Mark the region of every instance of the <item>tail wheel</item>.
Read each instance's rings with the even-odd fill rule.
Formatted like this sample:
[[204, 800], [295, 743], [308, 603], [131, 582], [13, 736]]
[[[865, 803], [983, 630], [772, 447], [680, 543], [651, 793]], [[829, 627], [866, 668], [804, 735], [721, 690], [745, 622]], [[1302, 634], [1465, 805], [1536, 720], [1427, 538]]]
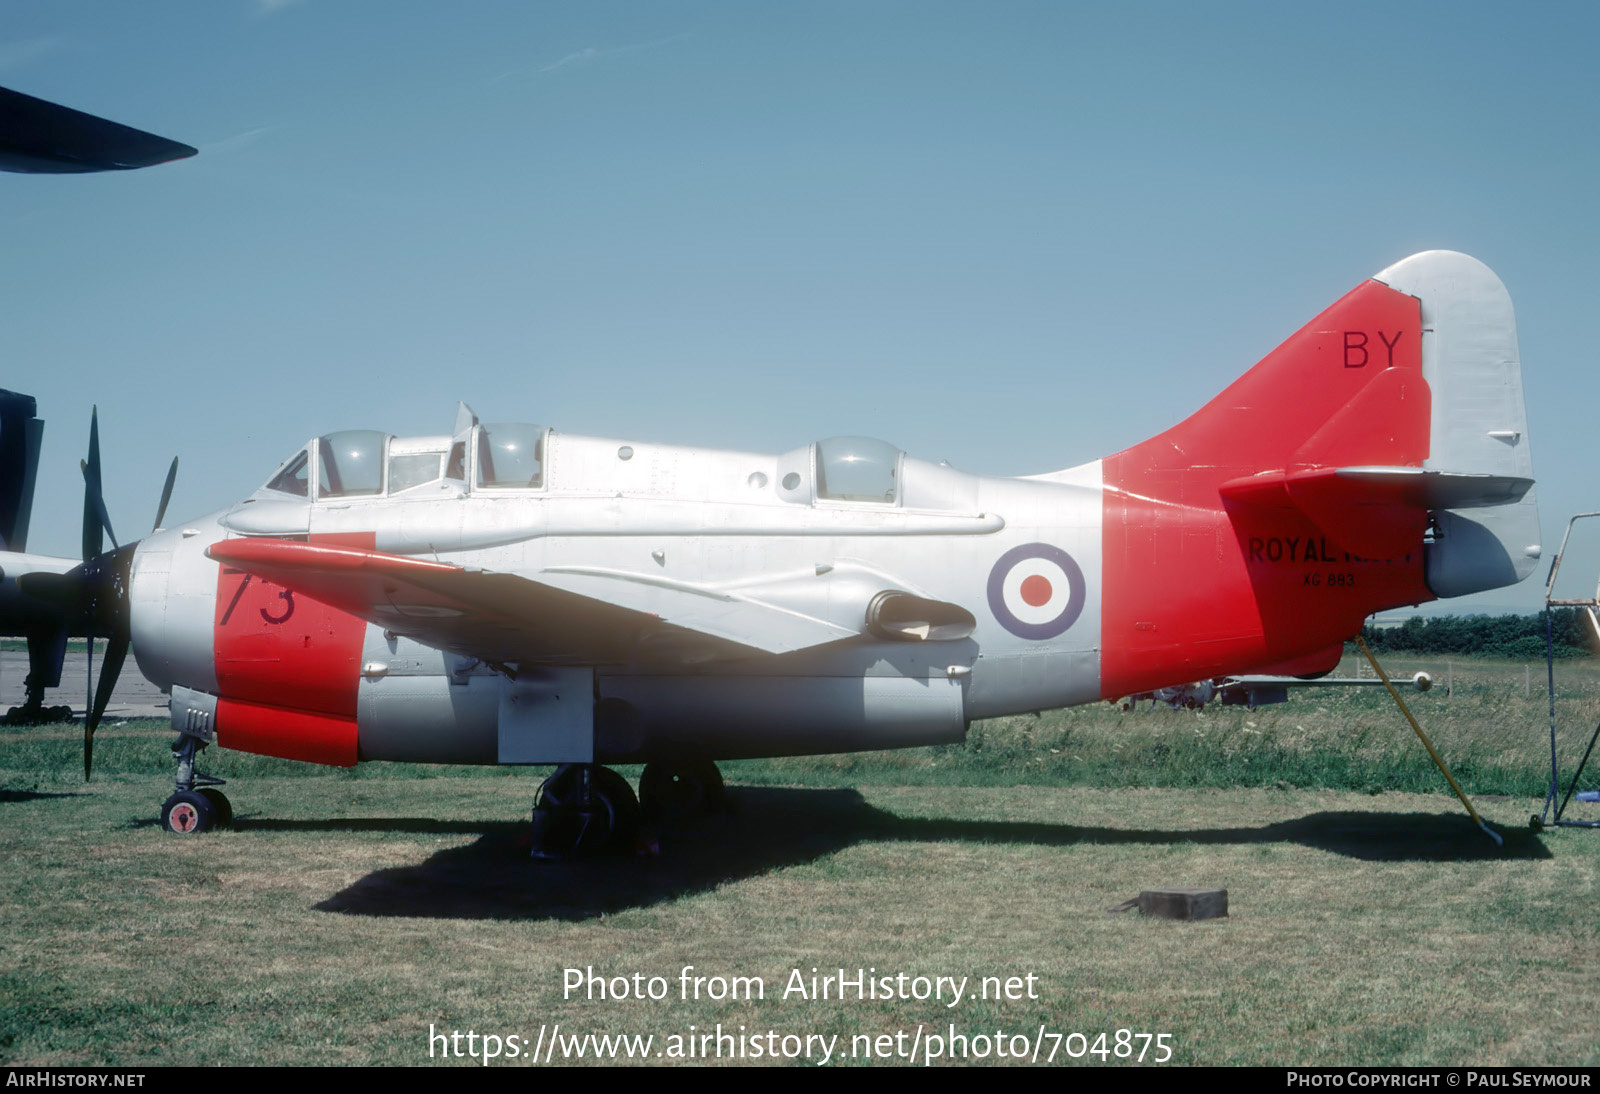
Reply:
[[670, 821], [680, 821], [721, 811], [725, 801], [724, 782], [715, 763], [708, 760], [651, 761], [645, 767], [640, 780], [640, 801], [646, 815]]

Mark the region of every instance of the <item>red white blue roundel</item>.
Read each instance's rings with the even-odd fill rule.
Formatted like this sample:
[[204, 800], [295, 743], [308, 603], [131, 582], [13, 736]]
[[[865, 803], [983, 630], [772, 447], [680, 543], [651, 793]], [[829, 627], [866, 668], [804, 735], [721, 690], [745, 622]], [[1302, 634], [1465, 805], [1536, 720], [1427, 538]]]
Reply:
[[1026, 639], [1043, 640], [1062, 634], [1076, 621], [1083, 609], [1086, 595], [1084, 578], [1078, 564], [1064, 551], [1048, 544], [1033, 543], [1016, 547], [1003, 554], [993, 567], [988, 582], [988, 602], [993, 615], [1011, 633]]

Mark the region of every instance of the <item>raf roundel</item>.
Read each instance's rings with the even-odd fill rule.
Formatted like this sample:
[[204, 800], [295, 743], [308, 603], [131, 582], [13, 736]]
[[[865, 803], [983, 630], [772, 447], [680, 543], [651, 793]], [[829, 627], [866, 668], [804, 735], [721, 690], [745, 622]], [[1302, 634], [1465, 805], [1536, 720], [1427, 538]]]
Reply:
[[1064, 551], [1048, 544], [1032, 543], [1016, 547], [1003, 554], [993, 567], [988, 582], [988, 602], [993, 615], [1011, 633], [1026, 639], [1041, 640], [1056, 637], [1069, 629], [1082, 612], [1085, 601], [1085, 584], [1080, 566]]

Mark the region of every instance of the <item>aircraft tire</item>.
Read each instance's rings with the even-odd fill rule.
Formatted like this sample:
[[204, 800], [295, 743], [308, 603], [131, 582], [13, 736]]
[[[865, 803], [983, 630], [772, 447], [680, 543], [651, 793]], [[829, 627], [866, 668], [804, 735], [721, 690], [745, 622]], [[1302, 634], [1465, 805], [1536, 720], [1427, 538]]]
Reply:
[[206, 787], [197, 791], [210, 802], [215, 813], [214, 827], [219, 829], [230, 828], [233, 821], [234, 815], [231, 803], [224, 793], [212, 787]]
[[590, 768], [590, 789], [591, 807], [587, 812], [581, 809], [578, 801], [582, 767], [578, 765], [563, 765], [545, 781], [539, 790], [533, 812], [532, 825], [535, 858], [557, 858], [587, 857], [630, 850], [637, 832], [640, 813], [638, 800], [627, 780], [611, 769], [596, 765]]
[[161, 813], [161, 822], [164, 830], [175, 835], [196, 835], [210, 830], [216, 824], [216, 811], [211, 801], [200, 792], [190, 790], [176, 792], [164, 803]]
[[645, 816], [668, 821], [682, 821], [722, 811], [725, 795], [723, 779], [715, 763], [708, 760], [657, 760], [646, 764], [640, 779], [639, 798]]
[[640, 820], [640, 803], [632, 787], [622, 775], [607, 767], [596, 766], [591, 776], [592, 795], [602, 799], [612, 818], [612, 832], [605, 849], [609, 851], [630, 851]]

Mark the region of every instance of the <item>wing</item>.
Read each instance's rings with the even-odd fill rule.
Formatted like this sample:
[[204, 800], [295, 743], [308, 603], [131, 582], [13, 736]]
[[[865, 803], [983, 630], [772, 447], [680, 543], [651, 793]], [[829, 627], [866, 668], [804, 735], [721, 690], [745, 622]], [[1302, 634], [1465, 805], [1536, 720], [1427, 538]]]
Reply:
[[196, 155], [196, 148], [105, 119], [0, 87], [0, 170], [34, 173], [76, 173], [139, 168]]
[[460, 655], [511, 663], [677, 665], [781, 653], [857, 637], [864, 632], [902, 640], [947, 640], [969, 636], [974, 620], [963, 609], [908, 593], [885, 575], [847, 568], [786, 577], [736, 589], [708, 588], [647, 575], [597, 569], [565, 568], [540, 574], [540, 580], [367, 550], [261, 537], [224, 540], [207, 549], [211, 559], [312, 598], [400, 634]]

